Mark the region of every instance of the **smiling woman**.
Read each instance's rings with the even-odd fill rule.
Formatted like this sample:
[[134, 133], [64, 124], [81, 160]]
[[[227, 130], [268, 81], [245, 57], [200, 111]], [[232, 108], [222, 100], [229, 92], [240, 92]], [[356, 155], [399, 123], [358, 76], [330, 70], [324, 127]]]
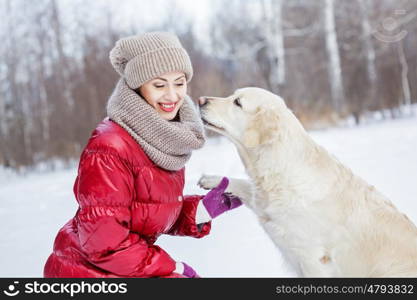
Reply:
[[138, 91], [147, 102], [160, 114], [163, 119], [168, 120], [174, 119], [184, 101], [187, 89], [187, 83], [185, 74], [181, 72], [171, 72], [162, 75], [154, 79], [147, 82], [140, 87]]
[[151, 32], [120, 39], [110, 53], [110, 60], [115, 69], [121, 76], [107, 104], [108, 117], [99, 124], [92, 134], [80, 158], [78, 173], [73, 189], [79, 206], [76, 214], [59, 232], [55, 240], [53, 253], [49, 256], [44, 269], [44, 277], [198, 277], [197, 273], [186, 263], [174, 260], [168, 253], [154, 243], [161, 234], [188, 236], [200, 238], [210, 233], [212, 218], [241, 204], [238, 199], [223, 195], [228, 183], [225, 179], [223, 185], [204, 196], [200, 195], [183, 196], [185, 173], [184, 168], [193, 150], [201, 148], [205, 141], [204, 129], [193, 102], [187, 94], [187, 83], [192, 79], [193, 71], [189, 56], [175, 35], [165, 32]]

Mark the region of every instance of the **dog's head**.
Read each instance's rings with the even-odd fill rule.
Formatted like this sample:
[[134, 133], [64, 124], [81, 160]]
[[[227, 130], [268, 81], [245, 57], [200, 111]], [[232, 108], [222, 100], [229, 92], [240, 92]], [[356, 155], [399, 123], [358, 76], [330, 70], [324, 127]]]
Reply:
[[232, 95], [224, 98], [214, 97], [204, 97], [204, 103], [200, 103], [200, 107], [202, 119], [207, 128], [214, 131], [227, 136], [233, 140], [237, 141], [247, 148], [251, 148], [271, 143], [278, 136], [280, 129], [284, 126], [283, 121], [288, 110], [282, 98], [272, 93], [260, 88], [249, 87], [236, 90]]

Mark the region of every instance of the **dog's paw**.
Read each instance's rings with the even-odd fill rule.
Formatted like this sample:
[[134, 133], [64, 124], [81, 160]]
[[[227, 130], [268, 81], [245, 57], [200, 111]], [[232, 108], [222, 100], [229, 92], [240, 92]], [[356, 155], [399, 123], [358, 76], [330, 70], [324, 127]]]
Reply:
[[213, 188], [217, 186], [219, 184], [223, 177], [214, 175], [202, 175], [198, 182], [198, 186], [199, 186], [204, 189], [208, 190]]

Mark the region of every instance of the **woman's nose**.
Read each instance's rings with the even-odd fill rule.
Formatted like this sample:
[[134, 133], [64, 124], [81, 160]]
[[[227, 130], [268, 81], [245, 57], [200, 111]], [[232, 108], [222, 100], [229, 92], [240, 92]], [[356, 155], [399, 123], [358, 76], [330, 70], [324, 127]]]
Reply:
[[167, 100], [169, 100], [173, 102], [175, 102], [179, 100], [179, 96], [175, 90], [176, 89], [170, 88], [169, 89], [167, 92], [166, 96]]

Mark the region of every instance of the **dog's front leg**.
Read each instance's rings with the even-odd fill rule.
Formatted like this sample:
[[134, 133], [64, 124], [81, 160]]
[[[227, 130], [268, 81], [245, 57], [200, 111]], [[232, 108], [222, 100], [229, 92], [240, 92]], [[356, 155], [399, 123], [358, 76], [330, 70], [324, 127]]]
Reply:
[[[249, 180], [243, 179], [229, 178], [229, 184], [225, 191], [226, 193], [230, 193], [240, 198], [242, 202], [251, 208], [253, 207], [254, 188]], [[204, 175], [199, 179], [198, 185], [202, 188], [207, 189], [211, 189], [217, 186], [220, 182], [223, 177], [217, 176]]]
[[250, 181], [248, 180], [231, 178], [230, 181], [229, 185], [226, 191], [240, 198], [242, 202], [251, 208], [253, 208], [254, 192], [254, 188]]

